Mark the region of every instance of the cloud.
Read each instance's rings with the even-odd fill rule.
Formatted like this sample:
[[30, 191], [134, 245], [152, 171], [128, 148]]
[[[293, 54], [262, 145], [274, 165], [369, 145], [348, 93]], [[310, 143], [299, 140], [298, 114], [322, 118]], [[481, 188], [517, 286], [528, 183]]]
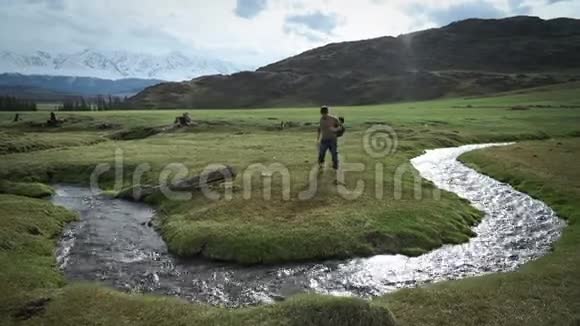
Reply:
[[235, 14], [240, 17], [248, 19], [254, 18], [256, 16], [261, 12], [266, 9], [267, 4], [267, 0], [237, 0], [236, 4], [236, 8], [234, 10]]
[[149, 47], [168, 49], [168, 51], [176, 51], [179, 49], [188, 49], [188, 44], [180, 39], [164, 31], [153, 25], [148, 26], [142, 26], [129, 29], [126, 39], [132, 40], [136, 45], [139, 44], [147, 43]]
[[339, 25], [340, 23], [338, 16], [334, 13], [325, 14], [319, 11], [305, 14], [299, 14], [287, 15], [285, 18], [285, 22], [283, 28], [284, 33], [297, 35], [305, 38], [311, 42], [321, 42], [328, 38]]
[[109, 0], [89, 1], [67, 0], [0, 0], [0, 49], [26, 53], [38, 50], [69, 52], [79, 51], [88, 47], [104, 51], [119, 50], [152, 54], [163, 54], [174, 51], [211, 57], [249, 65], [263, 65], [330, 42], [339, 42], [406, 33], [422, 29], [445, 25], [455, 20], [473, 17], [504, 17], [525, 13], [545, 18], [566, 17], [580, 17], [580, 1], [548, 0], [370, 0], [362, 1], [340, 0], [165, 0], [161, 6], [157, 0]]
[[[511, 14], [520, 15], [527, 15], [531, 12], [532, 8], [531, 6], [525, 3], [525, 1], [519, 0], [509, 0], [508, 3], [509, 11]], [[558, 1], [563, 1], [561, 0], [555, 0]]]
[[461, 3], [453, 4], [447, 7], [416, 7], [412, 10], [418, 11], [427, 17], [427, 19], [439, 26], [445, 25], [453, 22], [470, 18], [497, 18], [505, 16], [506, 13], [500, 9], [496, 7], [490, 2], [483, 0], [477, 0]]
[[329, 34], [337, 27], [338, 23], [337, 15], [333, 13], [325, 14], [319, 11], [315, 11], [317, 12], [306, 14], [290, 15], [285, 18], [286, 26], [298, 25], [302, 25], [311, 30], [320, 32], [325, 34]]
[[302, 26], [285, 25], [283, 28], [284, 33], [297, 35], [305, 38], [312, 43], [323, 42], [325, 38], [322, 35]]
[[27, 3], [35, 5], [38, 4], [45, 5], [48, 9], [55, 10], [64, 10], [66, 9], [66, 5], [64, 0], [26, 0]]

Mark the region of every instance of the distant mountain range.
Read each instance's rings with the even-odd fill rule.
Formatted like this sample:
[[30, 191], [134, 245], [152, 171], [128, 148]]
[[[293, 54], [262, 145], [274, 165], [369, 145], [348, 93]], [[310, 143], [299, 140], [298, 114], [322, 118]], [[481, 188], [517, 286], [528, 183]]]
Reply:
[[93, 77], [112, 80], [129, 78], [150, 79], [173, 81], [188, 80], [202, 75], [229, 74], [250, 68], [221, 60], [202, 56], [190, 55], [174, 52], [164, 55], [156, 55], [123, 51], [100, 51], [92, 49], [88, 49], [73, 53], [62, 53], [42, 51], [36, 51], [29, 53], [19, 53], [12, 51], [0, 51], [0, 73], [17, 73], [29, 75], [71, 76], [82, 77]]
[[226, 76], [221, 75], [198, 77], [188, 82], [164, 83], [150, 87], [129, 100], [134, 106], [151, 108], [174, 107], [206, 108], [290, 106], [299, 105], [353, 105], [412, 100], [424, 100], [450, 96], [478, 95], [577, 80], [580, 76], [580, 20], [563, 18], [545, 21], [537, 17], [518, 16], [504, 19], [470, 19], [453, 23], [447, 26], [399, 36], [330, 44], [260, 68], [254, 72], [241, 72]]
[[93, 97], [97, 95], [109, 95], [122, 97], [134, 95], [145, 88], [162, 82], [161, 80], [147, 79], [125, 79], [111, 80], [88, 77], [73, 77], [57, 76], [35, 75], [25, 75], [13, 73], [0, 74], [0, 95], [8, 95], [26, 99], [30, 99], [38, 101], [59, 101], [65, 98], [81, 96], [86, 97]]
[[155, 55], [116, 51], [110, 52], [88, 49], [75, 53], [54, 53], [43, 51], [36, 51], [32, 53], [18, 53], [11, 51], [0, 51], [0, 95], [8, 95], [40, 101], [59, 101], [70, 96], [93, 96], [100, 95], [131, 96], [147, 87], [166, 81], [188, 80], [202, 75], [227, 74], [238, 72], [249, 67], [238, 66], [225, 61], [197, 56], [189, 56], [176, 52], [165, 55]]

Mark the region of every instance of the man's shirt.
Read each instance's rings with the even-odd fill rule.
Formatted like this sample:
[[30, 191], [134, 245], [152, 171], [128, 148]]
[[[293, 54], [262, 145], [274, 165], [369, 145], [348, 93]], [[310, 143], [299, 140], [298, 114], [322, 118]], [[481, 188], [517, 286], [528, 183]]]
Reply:
[[339, 121], [336, 117], [329, 115], [321, 116], [319, 129], [321, 134], [321, 139], [336, 139], [337, 137], [335, 129], [339, 126], [340, 122]]

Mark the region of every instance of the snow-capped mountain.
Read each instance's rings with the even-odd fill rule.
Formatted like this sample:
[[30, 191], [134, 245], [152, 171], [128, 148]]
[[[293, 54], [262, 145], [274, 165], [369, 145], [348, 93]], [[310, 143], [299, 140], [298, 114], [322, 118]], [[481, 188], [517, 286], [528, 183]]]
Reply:
[[81, 76], [109, 79], [131, 78], [154, 79], [173, 81], [188, 80], [202, 75], [229, 74], [250, 68], [221, 60], [199, 56], [187, 56], [178, 52], [172, 52], [166, 55], [157, 55], [119, 51], [100, 51], [92, 49], [88, 49], [71, 54], [61, 53], [51, 53], [44, 51], [38, 51], [31, 53], [18, 53], [11, 51], [0, 51], [0, 73], [16, 73], [34, 75]]

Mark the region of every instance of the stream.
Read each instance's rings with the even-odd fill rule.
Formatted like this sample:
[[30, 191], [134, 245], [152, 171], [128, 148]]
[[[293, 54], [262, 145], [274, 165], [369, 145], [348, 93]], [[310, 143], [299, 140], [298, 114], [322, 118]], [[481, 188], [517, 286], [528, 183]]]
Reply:
[[181, 259], [170, 254], [164, 242], [154, 228], [146, 226], [156, 212], [149, 206], [93, 194], [89, 188], [65, 185], [55, 185], [56, 193], [51, 202], [79, 213], [81, 219], [67, 226], [57, 248], [57, 262], [69, 281], [95, 281], [130, 292], [153, 293], [182, 297], [191, 301], [230, 307], [276, 302], [296, 293], [313, 292], [336, 295], [370, 297], [384, 294], [402, 288], [446, 280], [463, 278], [494, 272], [513, 271], [523, 264], [549, 252], [553, 243], [558, 240], [565, 225], [548, 206], [542, 202], [515, 190], [510, 186], [474, 171], [457, 161], [458, 156], [471, 150], [507, 144], [483, 144], [430, 150], [410, 161], [422, 177], [434, 183], [437, 187], [457, 194], [485, 213], [484, 220], [472, 229], [478, 235], [461, 245], [445, 245], [424, 255], [412, 258], [401, 255], [384, 255], [346, 260], [266, 266], [243, 267], [231, 264], [192, 259]]

